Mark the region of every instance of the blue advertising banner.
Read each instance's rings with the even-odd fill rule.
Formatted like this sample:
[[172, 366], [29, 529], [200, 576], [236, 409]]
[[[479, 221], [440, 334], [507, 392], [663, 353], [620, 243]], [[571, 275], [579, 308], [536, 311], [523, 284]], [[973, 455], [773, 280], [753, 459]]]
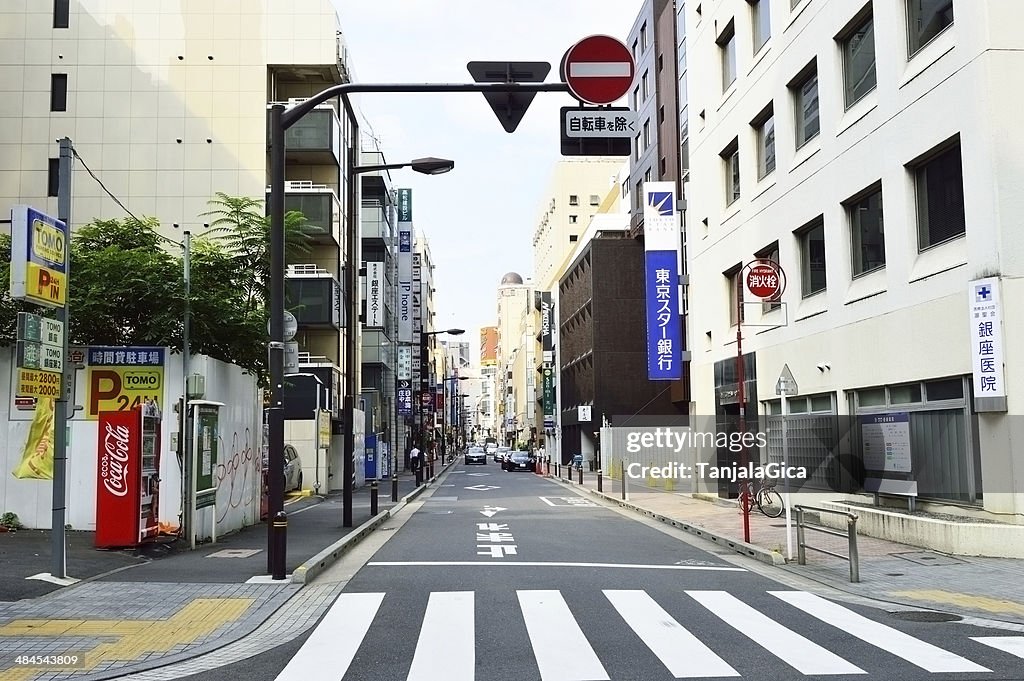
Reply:
[[677, 253], [673, 251], [646, 251], [645, 256], [645, 274], [648, 357], [648, 380], [677, 380], [682, 378], [682, 358], [681, 321], [678, 311], [678, 276]]
[[364, 469], [365, 479], [370, 480], [378, 478], [378, 468], [377, 445], [378, 435], [374, 433], [365, 436], [365, 450]]
[[401, 380], [397, 389], [397, 410], [399, 415], [405, 416], [409, 416], [413, 415], [413, 391], [411, 387], [411, 382], [407, 380]]

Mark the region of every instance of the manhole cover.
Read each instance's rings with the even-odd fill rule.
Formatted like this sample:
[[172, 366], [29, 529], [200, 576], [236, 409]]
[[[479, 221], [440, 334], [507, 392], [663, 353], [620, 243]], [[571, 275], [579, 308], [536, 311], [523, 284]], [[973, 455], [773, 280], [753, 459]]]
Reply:
[[933, 611], [902, 611], [890, 613], [894, 618], [906, 621], [917, 622], [946, 622], [959, 621], [963, 619], [961, 616], [949, 613]]
[[938, 566], [962, 564], [967, 562], [941, 554], [924, 551], [916, 552], [895, 553], [890, 555], [921, 565], [933, 565]]

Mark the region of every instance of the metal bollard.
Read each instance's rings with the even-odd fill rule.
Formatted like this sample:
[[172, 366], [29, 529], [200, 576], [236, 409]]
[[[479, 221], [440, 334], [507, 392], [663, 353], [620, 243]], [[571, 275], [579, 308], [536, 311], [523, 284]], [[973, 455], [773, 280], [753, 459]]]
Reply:
[[560, 477], [560, 463], [556, 461], [555, 466], [555, 478]]
[[796, 507], [797, 515], [797, 534], [798, 556], [798, 565], [806, 565], [805, 541], [804, 528], [804, 509], [798, 506]]
[[397, 502], [399, 493], [399, 482], [397, 472], [392, 474], [391, 478], [392, 482], [392, 487], [391, 498], [392, 502]]
[[855, 583], [860, 582], [859, 575], [859, 555], [857, 546], [856, 529], [857, 517], [855, 516], [848, 519], [849, 551], [850, 573], [850, 582]]
[[625, 465], [624, 461], [620, 462], [621, 488], [621, 498], [624, 502], [627, 498], [627, 480], [625, 472]]
[[597, 469], [597, 492], [603, 492], [603, 473], [602, 469]]
[[415, 483], [417, 487], [421, 486], [423, 483], [423, 463], [417, 466], [415, 473]]
[[370, 502], [371, 516], [376, 516], [378, 513], [378, 480], [372, 480], [370, 487]]
[[578, 484], [583, 485], [583, 470], [581, 466], [579, 469], [578, 467]]
[[275, 552], [275, 560], [272, 569], [272, 580], [285, 580], [285, 566], [287, 523], [287, 517], [285, 511], [279, 511], [274, 516], [272, 522], [273, 540]]

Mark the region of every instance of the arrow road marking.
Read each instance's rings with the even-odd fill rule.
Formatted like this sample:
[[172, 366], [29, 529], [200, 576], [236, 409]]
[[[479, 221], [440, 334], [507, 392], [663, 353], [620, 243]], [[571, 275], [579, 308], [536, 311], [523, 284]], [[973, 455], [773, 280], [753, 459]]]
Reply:
[[496, 486], [477, 484], [479, 485], [469, 486], [465, 487], [465, 489], [480, 491], [487, 491], [495, 489], [499, 489], [501, 487]]
[[630, 77], [632, 69], [629, 62], [573, 62], [569, 64], [569, 77], [593, 78]]
[[503, 507], [488, 506], [483, 507], [485, 508], [479, 512], [487, 517], [493, 517], [497, 513], [501, 511], [509, 510]]

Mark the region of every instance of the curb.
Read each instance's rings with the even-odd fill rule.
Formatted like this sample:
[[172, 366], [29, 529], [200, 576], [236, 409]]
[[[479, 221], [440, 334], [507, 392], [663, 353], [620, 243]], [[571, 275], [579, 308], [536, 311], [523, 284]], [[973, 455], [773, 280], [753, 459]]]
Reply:
[[323, 572], [346, 553], [369, 535], [375, 529], [402, 509], [421, 494], [439, 477], [435, 476], [405, 496], [392, 507], [381, 512], [308, 560], [294, 570], [290, 582], [304, 585], [310, 582]]
[[[653, 512], [637, 505], [583, 486], [582, 489], [589, 494], [663, 523], [665, 523], [740, 554], [773, 566], [786, 565], [786, 559], [782, 554], [749, 544], [711, 531], [703, 527], [699, 526]], [[549, 475], [546, 476], [568, 487], [569, 485], [560, 478]], [[571, 489], [580, 489], [580, 485], [573, 483]]]

